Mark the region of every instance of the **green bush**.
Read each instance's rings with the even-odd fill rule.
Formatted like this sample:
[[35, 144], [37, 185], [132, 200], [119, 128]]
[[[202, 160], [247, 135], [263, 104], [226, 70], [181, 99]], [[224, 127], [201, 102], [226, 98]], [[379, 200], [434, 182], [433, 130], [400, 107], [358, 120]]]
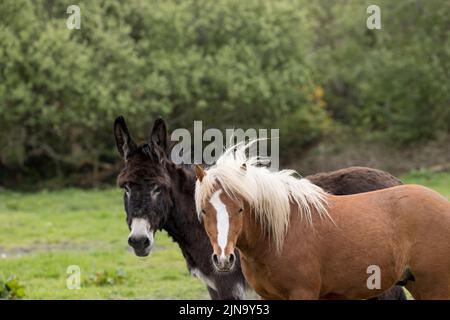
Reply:
[[321, 135], [323, 124], [327, 119], [326, 111], [316, 102], [308, 98], [313, 89], [311, 69], [305, 59], [312, 37], [308, 21], [302, 8], [306, 1], [207, 1], [81, 1], [81, 30], [67, 30], [65, 9], [71, 1], [49, 1], [5, 0], [0, 5], [0, 61], [1, 67], [0, 98], [1, 163], [8, 166], [22, 166], [30, 163], [35, 168], [42, 164], [31, 161], [46, 156], [45, 164], [49, 175], [60, 174], [67, 168], [71, 170], [86, 163], [95, 165], [100, 161], [116, 161], [111, 125], [118, 114], [126, 115], [136, 132], [147, 132], [151, 121], [157, 115], [166, 116], [172, 128], [181, 126], [191, 128], [193, 119], [202, 119], [206, 125], [220, 128], [257, 126], [277, 128], [291, 119], [303, 124], [296, 129], [298, 146], [317, 140]]
[[121, 269], [116, 269], [118, 270], [108, 270], [96, 272], [89, 274], [87, 281], [86, 280], [87, 285], [96, 286], [102, 286], [119, 284], [124, 282], [127, 276], [127, 274], [125, 271]]
[[378, 1], [382, 11], [382, 30], [368, 30], [365, 26], [367, 2], [350, 1], [258, 0], [179, 1], [175, 0], [131, 1], [106, 0], [78, 2], [81, 9], [81, 30], [67, 30], [66, 25], [68, 0], [3, 0], [0, 4], [0, 185], [6, 178], [5, 172], [17, 171], [22, 174], [10, 175], [16, 184], [28, 179], [52, 178], [75, 182], [68, 174], [75, 172], [101, 179], [101, 172], [118, 160], [111, 129], [114, 117], [124, 114], [140, 139], [145, 139], [151, 122], [157, 114], [164, 116], [172, 128], [182, 127], [191, 128], [193, 120], [203, 119], [205, 127], [253, 127], [280, 128], [282, 150], [291, 150], [292, 156], [320, 141], [326, 133], [337, 127], [343, 127], [361, 136], [394, 141], [401, 145], [435, 139], [437, 135], [450, 131], [449, 46], [450, 3], [446, 1]]
[[322, 4], [315, 13], [314, 20], [325, 21], [317, 30], [318, 47], [314, 65], [318, 68], [317, 79], [325, 88], [325, 100], [328, 109], [335, 121], [348, 127], [361, 136], [380, 139], [393, 143], [397, 146], [409, 147], [414, 144], [436, 139], [440, 135], [450, 132], [450, 48], [449, 44], [450, 2], [437, 0], [429, 1], [403, 0], [398, 1], [381, 0], [375, 3], [381, 7], [382, 30], [367, 30], [365, 26], [368, 15], [365, 11], [371, 1], [358, 2], [353, 1]]
[[6, 281], [2, 281], [0, 278], [0, 299], [5, 299], [14, 300], [23, 298], [25, 295], [25, 291], [24, 287], [15, 276], [10, 276]]

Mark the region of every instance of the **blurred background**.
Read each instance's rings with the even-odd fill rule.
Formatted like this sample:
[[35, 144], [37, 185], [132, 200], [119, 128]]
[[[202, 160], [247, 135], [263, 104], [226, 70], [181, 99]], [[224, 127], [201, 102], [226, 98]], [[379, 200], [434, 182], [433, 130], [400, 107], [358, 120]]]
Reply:
[[[124, 115], [136, 140], [146, 141], [155, 118], [162, 115], [171, 130], [181, 127], [193, 130], [193, 120], [203, 120], [203, 128], [280, 128], [280, 164], [308, 174], [355, 165], [365, 165], [389, 171], [407, 181], [430, 186], [450, 197], [450, 2], [446, 0], [402, 0], [394, 1], [220, 0], [214, 1], [138, 0], [78, 1], [81, 12], [81, 29], [69, 30], [66, 26], [68, 6], [76, 3], [60, 0], [1, 0], [0, 10], [0, 297], [59, 298], [206, 298], [206, 291], [199, 282], [189, 276], [177, 247], [162, 233], [159, 242], [160, 248], [147, 259], [139, 259], [128, 253], [121, 191], [114, 187], [115, 178], [122, 164], [115, 148], [112, 126], [115, 116]], [[65, 270], [69, 264], [81, 265], [86, 288], [74, 291], [65, 288]], [[366, 26], [368, 4], [377, 4], [381, 9], [382, 30], [369, 30]]]

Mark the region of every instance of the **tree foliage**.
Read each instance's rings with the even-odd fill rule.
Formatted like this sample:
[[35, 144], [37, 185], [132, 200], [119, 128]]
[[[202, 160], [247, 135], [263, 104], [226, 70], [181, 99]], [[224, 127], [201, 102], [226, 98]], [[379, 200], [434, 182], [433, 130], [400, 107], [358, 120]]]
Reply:
[[61, 175], [87, 164], [96, 170], [101, 162], [112, 163], [117, 160], [111, 126], [116, 115], [124, 114], [136, 133], [145, 134], [155, 116], [162, 115], [172, 127], [192, 128], [192, 121], [200, 119], [209, 127], [255, 127], [280, 128], [282, 144], [295, 152], [314, 144], [335, 127], [344, 127], [358, 134], [408, 144], [436, 138], [440, 133], [449, 131], [450, 115], [449, 65], [450, 51], [449, 41], [450, 5], [447, 1], [378, 1], [382, 11], [382, 30], [369, 30], [365, 27], [367, 2], [351, 1], [260, 1], [256, 0], [180, 1], [175, 0], [81, 1], [81, 30], [66, 29], [67, 7], [73, 3], [65, 0], [3, 0], [0, 4], [0, 164], [5, 168], [28, 168], [33, 172], [46, 169], [47, 175]]

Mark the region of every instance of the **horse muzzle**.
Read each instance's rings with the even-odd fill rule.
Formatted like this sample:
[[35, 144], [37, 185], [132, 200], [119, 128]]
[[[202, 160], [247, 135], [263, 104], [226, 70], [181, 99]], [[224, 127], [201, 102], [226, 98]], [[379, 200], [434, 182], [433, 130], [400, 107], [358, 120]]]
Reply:
[[225, 255], [218, 256], [215, 252], [212, 256], [212, 260], [213, 264], [217, 271], [224, 272], [230, 272], [233, 268], [235, 264], [236, 258], [235, 254], [233, 253], [227, 256]]

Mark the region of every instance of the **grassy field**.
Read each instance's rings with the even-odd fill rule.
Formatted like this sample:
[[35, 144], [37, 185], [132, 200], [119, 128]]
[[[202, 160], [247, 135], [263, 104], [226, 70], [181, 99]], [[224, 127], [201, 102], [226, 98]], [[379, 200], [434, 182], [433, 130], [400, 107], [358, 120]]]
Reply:
[[[24, 287], [25, 298], [32, 299], [204, 299], [208, 298], [205, 288], [199, 281], [188, 274], [185, 262], [176, 244], [171, 241], [165, 233], [156, 233], [156, 247], [149, 257], [139, 259], [129, 250], [126, 241], [128, 230], [124, 220], [125, 216], [122, 205], [122, 192], [116, 189], [87, 191], [70, 189], [60, 191], [27, 194], [5, 191], [0, 192], [0, 280], [15, 276]], [[433, 188], [450, 199], [450, 173], [440, 173], [414, 172], [402, 178], [404, 182], [421, 184]], [[81, 288], [77, 290], [66, 289], [67, 267], [71, 265], [78, 265], [81, 269]]]

